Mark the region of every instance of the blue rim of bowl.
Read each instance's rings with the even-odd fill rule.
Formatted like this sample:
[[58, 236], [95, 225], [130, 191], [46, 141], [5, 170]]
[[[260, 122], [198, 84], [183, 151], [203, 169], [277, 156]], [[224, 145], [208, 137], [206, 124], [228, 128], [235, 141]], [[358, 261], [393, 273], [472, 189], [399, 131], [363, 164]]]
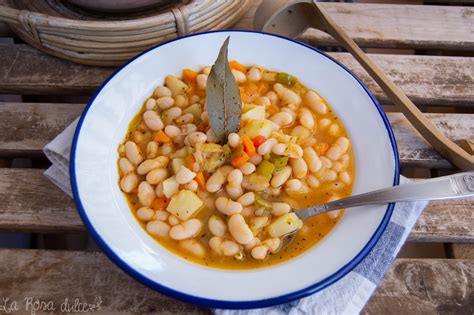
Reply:
[[356, 80], [368, 95], [377, 109], [385, 125], [391, 144], [394, 156], [395, 169], [393, 182], [394, 186], [399, 184], [400, 171], [398, 151], [395, 139], [389, 122], [384, 112], [376, 98], [362, 82], [350, 70], [330, 56], [318, 49], [301, 42], [285, 37], [268, 33], [246, 30], [219, 30], [192, 34], [171, 40], [148, 49], [134, 57], [110, 75], [96, 92], [87, 105], [80, 118], [73, 139], [70, 157], [70, 176], [72, 192], [81, 218], [87, 228], [99, 246], [112, 261], [133, 278], [156, 291], [181, 301], [204, 307], [230, 309], [246, 309], [267, 307], [286, 303], [306, 297], [319, 291], [339, 280], [351, 271], [364, 259], [379, 240], [390, 220], [395, 204], [390, 203], [381, 222], [370, 239], [360, 252], [350, 261], [334, 273], [322, 280], [306, 288], [279, 296], [267, 299], [247, 301], [230, 301], [210, 299], [187, 294], [162, 285], [136, 271], [118, 256], [106, 243], [92, 225], [86, 214], [80, 198], [77, 183], [75, 165], [75, 156], [77, 144], [83, 122], [89, 109], [101, 91], [114, 76], [136, 59], [147, 53], [164, 45], [187, 38], [197, 36], [214, 33], [250, 33], [280, 38], [310, 49], [315, 52], [330, 60], [343, 69]]

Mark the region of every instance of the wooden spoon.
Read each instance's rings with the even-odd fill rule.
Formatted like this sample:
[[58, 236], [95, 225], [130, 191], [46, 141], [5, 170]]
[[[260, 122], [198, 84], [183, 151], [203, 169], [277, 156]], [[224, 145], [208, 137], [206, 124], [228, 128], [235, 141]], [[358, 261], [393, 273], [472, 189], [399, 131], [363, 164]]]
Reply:
[[464, 140], [464, 149], [457, 145], [437, 129], [396, 85], [389, 79], [385, 75], [360, 48], [324, 11], [315, 1], [308, 1], [264, 0], [255, 13], [255, 30], [282, 35], [288, 37], [297, 37], [310, 27], [318, 29], [331, 35], [348, 50], [379, 85], [392, 101], [418, 131], [436, 150], [453, 164], [463, 170], [474, 170], [474, 153], [472, 141]]

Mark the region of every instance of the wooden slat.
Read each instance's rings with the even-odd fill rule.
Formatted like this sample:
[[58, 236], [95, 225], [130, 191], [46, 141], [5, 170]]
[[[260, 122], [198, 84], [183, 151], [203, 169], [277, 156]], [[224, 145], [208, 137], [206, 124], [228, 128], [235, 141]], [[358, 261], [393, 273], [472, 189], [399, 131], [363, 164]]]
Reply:
[[[397, 48], [457, 50], [474, 50], [474, 9], [469, 7], [450, 7], [415, 5], [367, 4], [320, 3], [323, 7], [338, 24], [360, 45], [364, 47]], [[336, 43], [329, 35], [311, 28], [302, 35], [302, 40], [314, 45], [335, 45]], [[256, 0], [244, 17], [232, 27], [239, 29], [253, 29], [253, 19], [255, 11], [261, 1]]]
[[[373, 59], [402, 90], [418, 104], [436, 106], [470, 106], [474, 104], [474, 91], [472, 87], [474, 83], [473, 58], [428, 56], [378, 55], [370, 55]], [[0, 93], [35, 94], [91, 94], [114, 69], [108, 68], [103, 68], [78, 65], [52, 57], [25, 45], [0, 45]], [[386, 97], [349, 54], [343, 53], [330, 54], [345, 64], [363, 79], [382, 102], [388, 102]]]
[[[85, 229], [75, 207], [73, 200], [55, 186], [42, 174], [43, 170], [33, 169], [0, 169], [0, 201], [0, 230], [9, 231], [57, 232], [62, 231], [81, 231]], [[474, 242], [474, 215], [472, 211], [474, 199], [459, 200], [434, 201], [429, 204], [410, 235], [410, 240], [420, 242], [432, 241], [447, 242]]]
[[397, 259], [386, 274], [383, 281], [361, 314], [472, 314], [474, 310], [474, 260], [424, 259]]
[[[100, 296], [101, 303], [98, 312], [111, 313], [181, 313], [185, 312], [210, 313], [210, 310], [196, 307], [171, 299], [153, 291], [129, 277], [102, 254], [97, 252], [89, 252], [21, 250], [0, 250], [0, 282], [3, 296], [20, 302], [24, 308], [24, 298], [32, 296], [45, 301], [51, 301], [59, 308], [66, 298], [73, 300], [77, 298], [84, 303], [93, 304]], [[416, 314], [443, 313], [468, 313], [474, 302], [473, 282], [474, 274], [474, 262], [466, 260], [428, 259], [397, 259], [385, 276], [382, 283], [364, 309], [364, 314], [394, 314], [405, 312]]]
[[447, 257], [451, 258], [462, 259], [473, 259], [474, 261], [474, 244], [460, 243], [454, 243], [450, 244], [446, 244], [446, 247]]
[[[49, 104], [27, 103], [0, 103], [0, 156], [16, 157], [25, 156], [37, 156], [42, 155], [42, 148], [58, 134], [80, 114], [85, 105], [79, 104]], [[434, 168], [448, 168], [452, 165], [443, 158], [424, 140], [401, 114], [395, 113], [389, 113], [388, 115], [396, 137], [402, 165], [407, 166], [416, 166]], [[468, 139], [474, 140], [474, 125], [470, 122], [474, 121], [474, 114], [427, 114], [428, 118], [436, 124], [440, 130], [453, 140]]]

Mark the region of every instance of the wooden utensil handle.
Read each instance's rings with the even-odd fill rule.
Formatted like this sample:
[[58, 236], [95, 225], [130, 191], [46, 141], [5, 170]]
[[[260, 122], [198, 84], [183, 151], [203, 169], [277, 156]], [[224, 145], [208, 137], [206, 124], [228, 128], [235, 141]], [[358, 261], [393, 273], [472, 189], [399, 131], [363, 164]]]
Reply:
[[327, 15], [317, 3], [313, 0], [313, 3], [316, 9], [317, 17], [319, 23], [315, 23], [316, 26], [322, 23], [325, 27], [324, 31], [331, 35], [347, 49], [379, 85], [382, 89], [424, 138], [442, 155], [452, 162], [454, 165], [463, 170], [474, 170], [474, 155], [467, 152], [457, 145], [437, 129], [410, 100], [372, 61], [348, 35]]

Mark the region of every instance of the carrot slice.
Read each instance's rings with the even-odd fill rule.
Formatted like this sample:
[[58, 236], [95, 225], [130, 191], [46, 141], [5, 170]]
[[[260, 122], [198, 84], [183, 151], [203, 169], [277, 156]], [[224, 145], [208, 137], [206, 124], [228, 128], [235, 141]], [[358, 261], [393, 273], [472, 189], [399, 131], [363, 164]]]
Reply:
[[190, 82], [195, 81], [198, 74], [198, 73], [190, 69], [184, 69], [183, 72], [183, 77], [185, 81]]
[[154, 199], [151, 204], [151, 208], [155, 210], [165, 210], [170, 200], [165, 197], [158, 197]]
[[328, 149], [329, 147], [328, 143], [323, 142], [319, 142], [314, 145], [314, 148], [317, 154], [320, 155], [324, 155]]
[[244, 150], [248, 155], [250, 157], [254, 156], [256, 153], [256, 149], [253, 142], [251, 140], [248, 136], [242, 136], [241, 138], [244, 149]]
[[257, 148], [263, 143], [267, 140], [266, 137], [262, 136], [263, 135], [258, 135], [255, 139], [254, 137], [253, 143], [256, 148]]
[[250, 157], [249, 156], [247, 153], [242, 150], [241, 152], [240, 152], [231, 159], [231, 164], [236, 168], [240, 167], [241, 166], [246, 162], [248, 161]]
[[198, 172], [196, 175], [195, 179], [201, 189], [205, 190], [206, 189], [205, 185], [206, 183], [204, 175], [202, 172]]
[[171, 143], [171, 138], [165, 134], [162, 130], [161, 130], [156, 133], [155, 133], [154, 137], [154, 141], [161, 143]]
[[187, 168], [191, 170], [192, 171], [194, 171], [194, 167], [193, 167], [196, 160], [195, 159], [193, 155], [188, 155], [186, 158], [186, 162]]
[[231, 69], [233, 69], [243, 72], [245, 72], [246, 69], [247, 68], [238, 62], [234, 60], [233, 60], [229, 62], [229, 65]]

